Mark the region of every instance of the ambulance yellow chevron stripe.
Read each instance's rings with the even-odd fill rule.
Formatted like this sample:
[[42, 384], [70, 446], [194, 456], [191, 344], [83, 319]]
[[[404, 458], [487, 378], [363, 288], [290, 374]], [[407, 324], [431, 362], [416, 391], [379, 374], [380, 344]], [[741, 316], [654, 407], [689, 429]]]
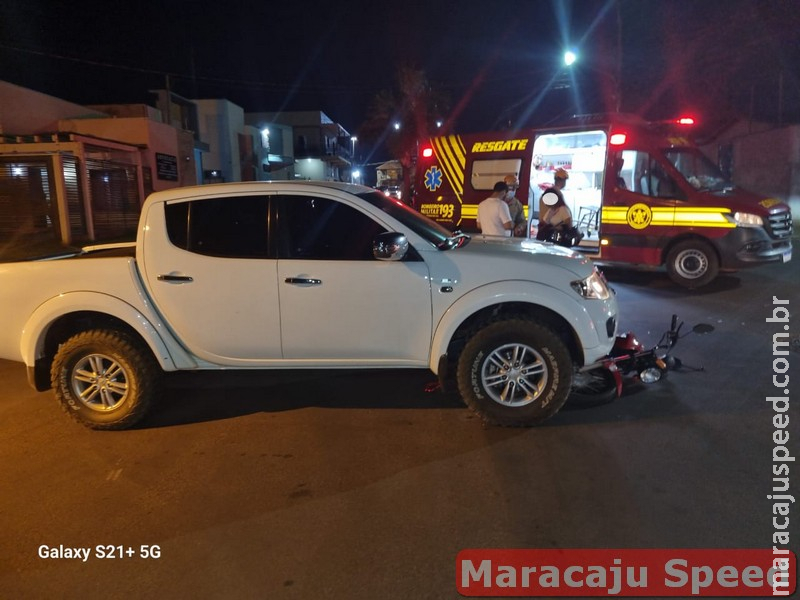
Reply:
[[[656, 207], [649, 207], [652, 217], [647, 226], [707, 227], [728, 228], [735, 228], [736, 224], [724, 215], [731, 213], [729, 208], [715, 207], [700, 208], [696, 207]], [[602, 224], [621, 225], [629, 224], [629, 206], [603, 206], [601, 214], [601, 220]]]
[[[463, 204], [461, 210], [461, 217], [464, 219], [477, 219], [478, 205], [476, 204]], [[525, 218], [528, 219], [528, 206], [523, 206], [523, 210]]]
[[477, 219], [478, 205], [474, 204], [469, 204], [463, 205], [462, 203], [461, 211], [461, 215], [462, 219]]
[[459, 203], [462, 202], [464, 183], [464, 176], [466, 161], [466, 151], [461, 137], [456, 135], [451, 135], [434, 138], [431, 141], [434, 147], [442, 169], [446, 178], [456, 195]]
[[736, 224], [730, 219], [726, 218], [726, 214], [730, 214], [730, 209], [724, 208], [703, 208], [675, 207], [675, 226], [716, 227], [731, 228], [735, 228]]

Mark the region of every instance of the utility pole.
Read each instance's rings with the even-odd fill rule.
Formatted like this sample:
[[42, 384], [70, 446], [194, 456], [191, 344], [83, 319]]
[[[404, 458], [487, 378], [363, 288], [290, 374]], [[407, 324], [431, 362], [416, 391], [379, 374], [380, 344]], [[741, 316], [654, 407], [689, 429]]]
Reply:
[[615, 5], [617, 21], [617, 32], [616, 57], [613, 76], [614, 80], [615, 108], [615, 112], [620, 113], [622, 105], [622, 86], [621, 79], [623, 54], [622, 49], [622, 17], [620, 4], [620, 0], [616, 0]]

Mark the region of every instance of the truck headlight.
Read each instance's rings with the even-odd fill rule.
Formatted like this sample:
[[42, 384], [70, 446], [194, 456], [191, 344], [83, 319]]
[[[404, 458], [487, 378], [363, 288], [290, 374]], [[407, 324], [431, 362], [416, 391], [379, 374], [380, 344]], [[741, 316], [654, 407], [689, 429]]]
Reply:
[[763, 222], [762, 218], [758, 215], [750, 213], [736, 212], [733, 216], [734, 221], [738, 226], [747, 227], [763, 227]]
[[593, 273], [585, 279], [571, 282], [571, 286], [578, 294], [587, 299], [593, 299], [604, 300], [609, 298], [611, 293], [602, 274], [596, 268]]

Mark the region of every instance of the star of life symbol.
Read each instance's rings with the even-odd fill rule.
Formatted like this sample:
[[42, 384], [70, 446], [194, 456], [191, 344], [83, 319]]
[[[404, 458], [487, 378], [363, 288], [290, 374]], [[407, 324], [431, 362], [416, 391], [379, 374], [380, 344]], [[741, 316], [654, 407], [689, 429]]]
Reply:
[[426, 171], [424, 183], [426, 188], [430, 191], [436, 191], [442, 184], [442, 171], [436, 166], [432, 166]]
[[635, 203], [628, 211], [626, 217], [627, 222], [633, 229], [643, 229], [649, 226], [652, 220], [652, 210], [648, 205], [641, 203]]

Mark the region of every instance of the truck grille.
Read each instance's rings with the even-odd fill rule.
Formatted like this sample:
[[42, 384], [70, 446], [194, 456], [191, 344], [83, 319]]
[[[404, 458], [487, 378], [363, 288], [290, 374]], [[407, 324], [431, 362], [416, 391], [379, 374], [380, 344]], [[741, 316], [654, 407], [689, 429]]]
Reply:
[[769, 216], [768, 222], [769, 232], [772, 237], [778, 239], [790, 238], [792, 234], [792, 220], [791, 211], [787, 210], [782, 212], [776, 213]]

